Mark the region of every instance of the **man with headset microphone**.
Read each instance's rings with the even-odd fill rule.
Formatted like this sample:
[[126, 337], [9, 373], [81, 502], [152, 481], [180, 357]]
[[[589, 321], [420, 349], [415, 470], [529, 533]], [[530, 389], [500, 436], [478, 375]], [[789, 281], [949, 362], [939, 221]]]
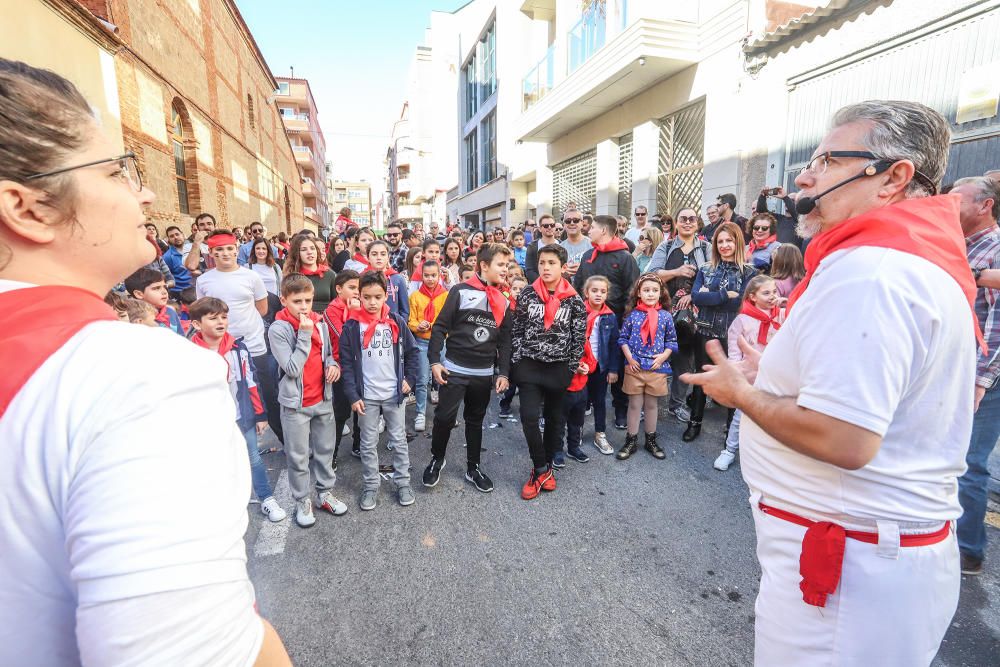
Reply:
[[701, 386], [720, 403], [742, 409], [741, 445], [742, 471], [750, 490], [762, 576], [755, 612], [755, 663], [761, 665], [869, 664], [910, 666], [931, 664], [958, 604], [960, 578], [958, 552], [953, 524], [961, 513], [956, 490], [971, 432], [977, 341], [983, 342], [972, 306], [976, 290], [966, 260], [957, 196], [934, 196], [946, 166], [950, 137], [947, 120], [930, 108], [911, 102], [871, 101], [841, 108], [811, 160], [796, 179], [800, 235], [813, 238], [806, 253], [807, 276], [789, 299], [789, 317], [761, 356], [743, 344], [746, 362], [730, 363], [718, 344], [710, 352], [715, 365], [681, 379]]

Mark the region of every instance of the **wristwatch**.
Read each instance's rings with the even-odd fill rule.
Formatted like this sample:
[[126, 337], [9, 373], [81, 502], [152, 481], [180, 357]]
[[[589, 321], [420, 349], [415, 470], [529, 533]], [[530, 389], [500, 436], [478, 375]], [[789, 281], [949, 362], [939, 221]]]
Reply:
[[973, 268], [972, 270], [972, 274], [977, 285], [979, 281], [983, 270], [982, 268]]

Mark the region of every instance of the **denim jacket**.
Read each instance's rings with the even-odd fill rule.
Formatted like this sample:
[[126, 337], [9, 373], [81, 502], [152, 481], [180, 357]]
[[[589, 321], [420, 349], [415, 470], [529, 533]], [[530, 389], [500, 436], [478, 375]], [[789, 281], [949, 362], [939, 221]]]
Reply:
[[[730, 262], [722, 262], [716, 268], [710, 263], [701, 264], [692, 287], [692, 301], [699, 309], [696, 321], [697, 330], [702, 335], [724, 338], [732, 322], [742, 307], [743, 296], [747, 283], [757, 274], [757, 270], [751, 265], [738, 266]], [[732, 299], [726, 294], [730, 291], [735, 292], [739, 295]], [[703, 287], [707, 287], [709, 291], [701, 291]]]
[[595, 325], [598, 331], [598, 349], [592, 351], [597, 359], [600, 371], [604, 373], [612, 373], [621, 374], [623, 367], [623, 355], [618, 343], [619, 329], [616, 317], [612, 314], [607, 314], [599, 317]]

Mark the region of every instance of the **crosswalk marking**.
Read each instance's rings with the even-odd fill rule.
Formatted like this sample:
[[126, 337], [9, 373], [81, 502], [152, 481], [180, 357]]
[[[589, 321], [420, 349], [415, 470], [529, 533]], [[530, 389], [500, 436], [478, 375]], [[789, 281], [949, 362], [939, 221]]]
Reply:
[[284, 551], [288, 532], [291, 524], [294, 520], [294, 503], [291, 496], [288, 481], [287, 468], [281, 472], [274, 490], [274, 496], [280, 506], [288, 512], [288, 518], [276, 524], [265, 519], [258, 533], [254, 548], [255, 557], [281, 555]]

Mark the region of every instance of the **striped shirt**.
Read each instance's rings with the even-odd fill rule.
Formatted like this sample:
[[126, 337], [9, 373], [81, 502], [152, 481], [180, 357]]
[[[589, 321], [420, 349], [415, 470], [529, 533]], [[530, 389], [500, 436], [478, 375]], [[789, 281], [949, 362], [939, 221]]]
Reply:
[[[978, 356], [976, 386], [992, 388], [1000, 376], [1000, 317], [997, 312], [997, 302], [1000, 297], [1000, 290], [985, 288], [978, 288], [975, 303], [975, 311], [989, 349], [988, 354]], [[1000, 227], [993, 225], [966, 238], [967, 254], [970, 267], [974, 269], [991, 269], [1000, 268]]]

